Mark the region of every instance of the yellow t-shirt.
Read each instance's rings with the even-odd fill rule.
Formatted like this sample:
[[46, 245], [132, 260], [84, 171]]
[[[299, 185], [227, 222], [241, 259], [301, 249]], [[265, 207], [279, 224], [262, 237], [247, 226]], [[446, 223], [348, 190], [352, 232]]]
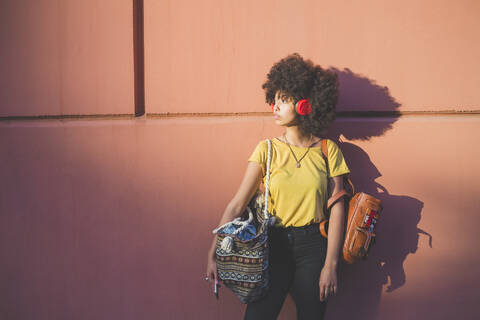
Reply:
[[[322, 221], [326, 217], [324, 211], [324, 204], [327, 199], [327, 180], [326, 165], [322, 155], [321, 146], [311, 147], [305, 157], [300, 161], [301, 167], [297, 169], [295, 160], [287, 144], [279, 139], [272, 139], [271, 164], [269, 187], [269, 212], [277, 217], [277, 224], [285, 227], [292, 226], [303, 226]], [[328, 158], [330, 177], [341, 175], [350, 172], [341, 151], [335, 142], [327, 139]], [[257, 162], [261, 165], [263, 173], [263, 182], [265, 183], [266, 164], [268, 151], [268, 145], [266, 140], [261, 140], [248, 160]], [[302, 157], [308, 148], [290, 145], [298, 160]]]

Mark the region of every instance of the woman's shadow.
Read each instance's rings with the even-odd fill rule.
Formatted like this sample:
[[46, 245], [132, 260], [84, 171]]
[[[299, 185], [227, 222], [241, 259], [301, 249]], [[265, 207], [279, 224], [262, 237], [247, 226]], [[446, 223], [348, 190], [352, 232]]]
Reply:
[[[340, 95], [337, 109], [340, 116], [326, 135], [340, 146], [351, 172], [350, 177], [357, 191], [365, 192], [381, 200], [384, 208], [381, 214], [376, 228], [377, 238], [366, 260], [349, 265], [342, 263], [338, 269], [339, 293], [329, 301], [326, 319], [376, 319], [378, 312], [381, 295], [394, 291], [404, 285], [408, 278], [404, 271], [403, 264], [409, 254], [416, 253], [420, 233], [429, 236], [430, 248], [432, 244], [432, 237], [426, 232], [418, 228], [421, 217], [423, 202], [407, 195], [391, 195], [384, 186], [374, 181], [382, 175], [365, 152], [353, 143], [342, 141], [342, 136], [351, 141], [373, 139], [384, 134], [393, 127], [399, 116], [397, 109], [401, 105], [390, 96], [388, 88], [377, 85], [374, 81], [353, 73], [347, 69], [343, 70], [333, 69], [339, 75], [340, 87]], [[348, 117], [353, 114], [372, 110], [383, 111], [373, 118]], [[394, 165], [401, 166], [400, 161]]]

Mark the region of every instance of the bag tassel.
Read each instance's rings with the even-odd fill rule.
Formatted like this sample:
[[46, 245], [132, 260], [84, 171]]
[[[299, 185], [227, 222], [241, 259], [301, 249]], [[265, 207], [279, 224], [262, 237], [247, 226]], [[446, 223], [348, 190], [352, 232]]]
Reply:
[[223, 249], [226, 253], [230, 253], [232, 251], [233, 247], [233, 241], [232, 237], [228, 236], [227, 236], [222, 240], [221, 245], [221, 249]]

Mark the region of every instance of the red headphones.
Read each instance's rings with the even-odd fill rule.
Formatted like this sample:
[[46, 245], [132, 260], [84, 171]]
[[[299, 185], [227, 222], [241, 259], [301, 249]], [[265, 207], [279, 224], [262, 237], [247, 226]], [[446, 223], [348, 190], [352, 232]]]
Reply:
[[[298, 101], [295, 105], [295, 112], [303, 116], [307, 115], [311, 113], [311, 105], [308, 98], [306, 99], [302, 99]], [[274, 106], [274, 104], [271, 105], [272, 109], [272, 113], [273, 112]]]

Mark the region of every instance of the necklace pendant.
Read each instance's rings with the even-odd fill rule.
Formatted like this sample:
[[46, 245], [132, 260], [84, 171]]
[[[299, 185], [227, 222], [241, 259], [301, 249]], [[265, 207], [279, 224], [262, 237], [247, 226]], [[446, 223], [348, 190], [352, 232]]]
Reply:
[[300, 166], [300, 163], [297, 162], [296, 167], [299, 168], [300, 168], [301, 164]]

